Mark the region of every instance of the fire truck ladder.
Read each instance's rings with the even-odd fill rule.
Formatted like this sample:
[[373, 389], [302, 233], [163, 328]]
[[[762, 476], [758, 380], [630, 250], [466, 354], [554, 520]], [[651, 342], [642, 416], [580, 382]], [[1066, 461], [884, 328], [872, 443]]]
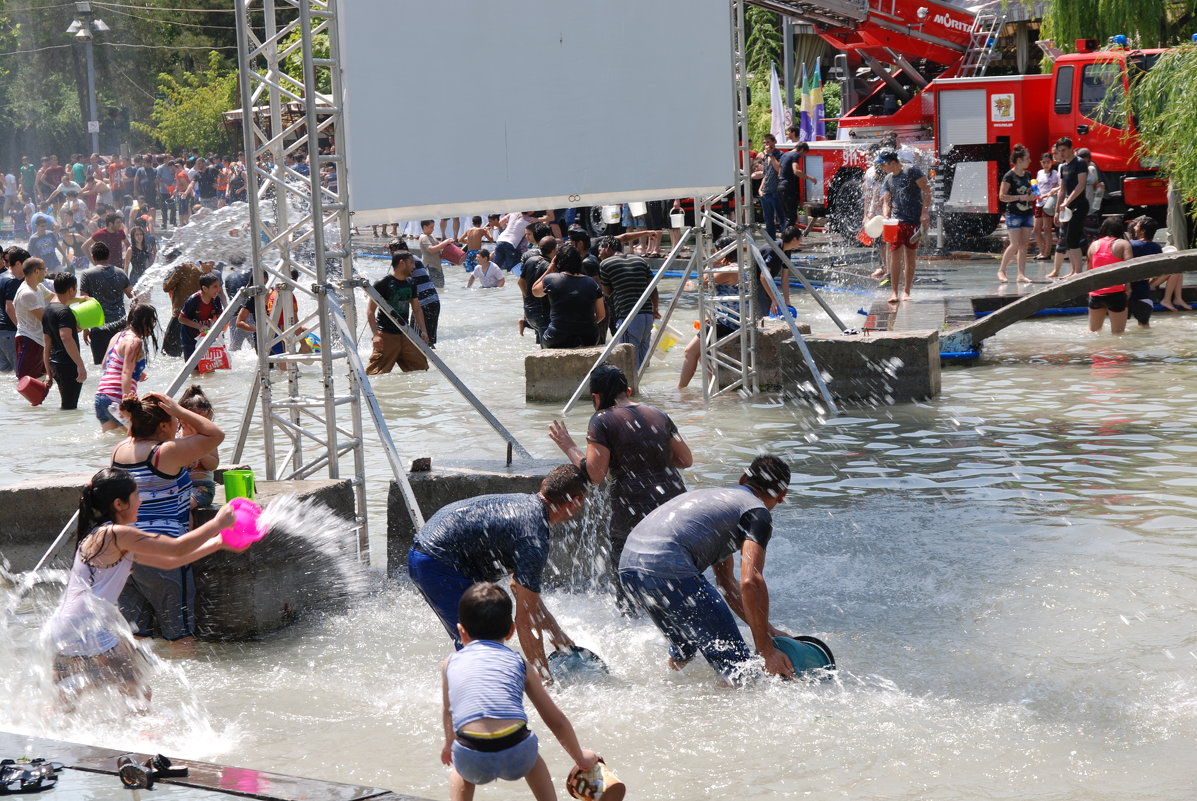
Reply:
[[970, 43], [964, 55], [963, 61], [955, 77], [982, 77], [993, 58], [999, 34], [1006, 21], [1008, 15], [1004, 12], [996, 14], [981, 14], [976, 17], [970, 33]]

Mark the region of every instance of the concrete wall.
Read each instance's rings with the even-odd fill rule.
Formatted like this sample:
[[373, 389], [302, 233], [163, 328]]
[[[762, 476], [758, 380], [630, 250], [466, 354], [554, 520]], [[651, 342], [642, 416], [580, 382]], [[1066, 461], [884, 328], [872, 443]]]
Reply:
[[[268, 536], [242, 555], [222, 551], [194, 564], [197, 601], [197, 626], [204, 637], [216, 639], [245, 639], [260, 636], [288, 625], [304, 612], [325, 608], [342, 600], [345, 589], [340, 579], [344, 564], [354, 564], [355, 540], [346, 541], [340, 553], [316, 552], [294, 538]], [[66, 473], [39, 478], [0, 488], [0, 554], [17, 572], [32, 569], [78, 507], [79, 491], [93, 473]], [[317, 499], [348, 520], [353, 520], [354, 500], [351, 482], [328, 480], [257, 482], [257, 500], [264, 505], [284, 493]], [[66, 569], [73, 557], [74, 531], [70, 532], [48, 565]], [[223, 493], [218, 484], [218, 502]], [[208, 511], [201, 519], [211, 519]]]
[[[865, 403], [904, 403], [935, 397], [941, 390], [941, 373], [938, 331], [876, 332], [865, 334], [806, 338], [807, 345], [836, 400]], [[817, 396], [817, 390], [797, 344], [791, 340], [782, 344], [780, 355], [781, 374], [784, 378], [779, 387]]]
[[[538, 350], [525, 356], [525, 374], [526, 400], [533, 402], [547, 402], [568, 401], [580, 384], [588, 375], [594, 363], [602, 353], [603, 347], [590, 348]], [[634, 347], [625, 343], [616, 346], [604, 362], [619, 367], [634, 386], [636, 378]]]

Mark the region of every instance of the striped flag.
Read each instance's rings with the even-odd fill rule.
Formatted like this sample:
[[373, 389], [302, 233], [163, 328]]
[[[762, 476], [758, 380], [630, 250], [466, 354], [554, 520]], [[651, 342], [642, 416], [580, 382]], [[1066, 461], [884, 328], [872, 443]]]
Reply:
[[825, 113], [821, 78], [820, 59], [816, 61], [810, 94], [811, 98], [813, 125], [813, 134], [811, 138], [821, 140], [826, 138]]
[[815, 137], [815, 131], [814, 120], [812, 115], [813, 109], [809, 82], [805, 62], [802, 66], [801, 79], [800, 122], [800, 141], [812, 141]]

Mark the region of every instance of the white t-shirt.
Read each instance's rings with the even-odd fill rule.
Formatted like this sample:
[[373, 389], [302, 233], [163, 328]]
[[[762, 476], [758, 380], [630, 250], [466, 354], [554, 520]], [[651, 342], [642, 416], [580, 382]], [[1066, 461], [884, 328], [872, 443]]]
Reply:
[[4, 195], [7, 197], [14, 197], [17, 193], [17, 180], [14, 174], [9, 173], [4, 175]]
[[16, 333], [44, 346], [44, 337], [41, 320], [35, 313], [44, 309], [51, 294], [41, 284], [35, 289], [31, 288], [27, 283], [23, 282], [17, 292], [13, 302], [16, 314], [17, 329]]
[[497, 242], [505, 242], [513, 246], [518, 248], [519, 244], [524, 237], [527, 228], [530, 222], [522, 213], [516, 212], [512, 212], [508, 217], [508, 221], [503, 231], [497, 238]]
[[487, 268], [484, 270], [480, 263], [472, 273], [472, 277], [479, 282], [482, 288], [491, 288], [499, 286], [499, 282], [503, 280], [505, 276], [503, 271], [493, 261], [488, 263]]

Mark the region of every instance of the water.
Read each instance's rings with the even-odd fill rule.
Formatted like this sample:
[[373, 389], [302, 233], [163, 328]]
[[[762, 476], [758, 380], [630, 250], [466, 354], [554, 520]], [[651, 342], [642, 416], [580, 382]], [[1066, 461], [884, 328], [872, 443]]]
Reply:
[[[616, 618], [612, 597], [596, 591], [553, 591], [546, 600], [568, 634], [609, 662], [612, 677], [554, 691], [585, 746], [598, 749], [640, 798], [1045, 799], [1072, 801], [1191, 798], [1197, 777], [1191, 746], [1197, 736], [1197, 546], [1197, 430], [1191, 412], [1197, 393], [1197, 315], [1157, 315], [1153, 328], [1118, 338], [1088, 335], [1082, 318], [1027, 322], [992, 338], [980, 366], [946, 368], [941, 396], [925, 404], [850, 410], [824, 425], [805, 408], [770, 396], [702, 403], [700, 391], [673, 389], [682, 354], [679, 346], [651, 369], [642, 398], [669, 411], [696, 454], [688, 486], [728, 484], [755, 452], [766, 447], [791, 459], [796, 481], [789, 500], [775, 510], [776, 529], [766, 568], [775, 623], [826, 640], [841, 665], [835, 682], [815, 685], [767, 684], [736, 692], [717, 689], [705, 664], [666, 672], [662, 640], [650, 624]], [[440, 668], [448, 638], [412, 588], [388, 583], [383, 589], [258, 643], [199, 643], [192, 658], [162, 657], [180, 676], [155, 679], [155, 708], [197, 710], [195, 718], [88, 723], [0, 711], [0, 728], [144, 750], [397, 789], [432, 798], [447, 798], [447, 777], [440, 764]], [[536, 456], [558, 457], [545, 431], [557, 408], [523, 403], [521, 360], [534, 344], [517, 336], [518, 289], [464, 290], [465, 271], [449, 271], [438, 352]], [[395, 374], [373, 381], [404, 459], [503, 458], [504, 445], [437, 374]], [[90, 413], [30, 408], [10, 389], [0, 399], [13, 441], [38, 457], [0, 463], [0, 482], [102, 465], [115, 440], [100, 436]], [[11, 647], [0, 652], [0, 675], [9, 694], [33, 658], [25, 640], [56, 595], [47, 584], [4, 624]], [[991, 290], [992, 262], [936, 264], [914, 296]], [[234, 353], [234, 371], [204, 378], [221, 423], [234, 429], [253, 359]], [[382, 562], [387, 469], [380, 448], [369, 446], [372, 553]], [[563, 782], [569, 761], [533, 713], [553, 777]], [[840, 316], [850, 320], [869, 299], [841, 291], [828, 296]], [[810, 300], [795, 293], [799, 314], [825, 333], [832, 328]], [[178, 361], [157, 359], [145, 388], [164, 387]], [[491, 799], [526, 798], [522, 784], [480, 790]], [[581, 408], [566, 418], [576, 439], [582, 438], [588, 414]], [[382, 274], [382, 262], [360, 261], [372, 278]], [[685, 331], [694, 315], [685, 310], [673, 323]]]

